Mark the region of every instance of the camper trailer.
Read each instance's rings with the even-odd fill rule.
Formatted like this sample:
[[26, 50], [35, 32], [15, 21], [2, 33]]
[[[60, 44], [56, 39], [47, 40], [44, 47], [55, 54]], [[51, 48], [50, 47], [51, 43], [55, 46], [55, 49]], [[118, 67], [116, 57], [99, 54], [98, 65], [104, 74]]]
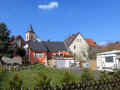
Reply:
[[120, 50], [113, 50], [115, 51], [111, 51], [100, 53], [97, 54], [97, 70], [104, 71], [109, 71], [113, 72], [113, 70], [118, 69], [120, 69]]

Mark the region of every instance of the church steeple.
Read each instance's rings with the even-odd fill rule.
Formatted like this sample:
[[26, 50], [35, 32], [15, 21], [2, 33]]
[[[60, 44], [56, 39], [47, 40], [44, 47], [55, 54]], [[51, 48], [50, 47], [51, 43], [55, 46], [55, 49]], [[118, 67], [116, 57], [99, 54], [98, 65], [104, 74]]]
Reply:
[[34, 39], [36, 37], [35, 34], [35, 33], [33, 29], [31, 24], [27, 32], [26, 33], [26, 41], [28, 41]]
[[28, 30], [28, 32], [34, 32], [32, 25], [30, 23], [30, 26]]

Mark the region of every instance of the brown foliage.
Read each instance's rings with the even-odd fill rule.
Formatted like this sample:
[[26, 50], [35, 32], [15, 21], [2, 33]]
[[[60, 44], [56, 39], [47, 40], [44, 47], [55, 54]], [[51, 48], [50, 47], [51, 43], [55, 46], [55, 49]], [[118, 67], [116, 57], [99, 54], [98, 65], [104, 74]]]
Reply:
[[117, 42], [107, 44], [107, 45], [103, 47], [105, 48], [100, 48], [99, 51], [101, 52], [114, 50], [120, 50], [120, 42], [118, 40]]

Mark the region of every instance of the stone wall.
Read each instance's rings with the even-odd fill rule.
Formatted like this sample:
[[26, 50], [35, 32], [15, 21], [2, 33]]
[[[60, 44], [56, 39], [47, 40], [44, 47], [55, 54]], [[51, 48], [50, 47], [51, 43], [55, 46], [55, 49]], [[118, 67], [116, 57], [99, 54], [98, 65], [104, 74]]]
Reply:
[[11, 58], [9, 58], [5, 56], [2, 57], [2, 62], [4, 62], [6, 64], [13, 64], [11, 65], [16, 64], [17, 64], [21, 65], [22, 63], [22, 58], [18, 56]]

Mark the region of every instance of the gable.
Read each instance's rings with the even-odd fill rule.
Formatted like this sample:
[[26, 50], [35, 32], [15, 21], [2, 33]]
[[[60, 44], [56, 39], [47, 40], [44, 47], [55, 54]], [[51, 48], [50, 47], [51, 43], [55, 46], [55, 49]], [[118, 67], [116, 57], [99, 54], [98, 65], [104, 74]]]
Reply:
[[17, 44], [19, 46], [23, 47], [25, 44], [25, 42], [23, 38], [21, 37], [23, 36], [17, 35], [19, 36], [15, 36], [13, 39], [13, 40], [10, 41], [11, 46], [12, 45]]
[[83, 36], [79, 33], [79, 32], [75, 34], [71, 34], [73, 35], [69, 37], [64, 41], [67, 47], [70, 47], [74, 44], [84, 45], [89, 47], [88, 43], [84, 40]]
[[77, 36], [74, 40], [69, 47], [76, 45], [80, 46], [81, 48], [81, 46], [84, 47], [89, 47], [88, 43], [85, 41], [81, 34], [77, 35]]
[[80, 33], [79, 32], [75, 34], [72, 34], [72, 36], [70, 36], [65, 40], [64, 41], [68, 47], [69, 46], [70, 46], [75, 39]]

